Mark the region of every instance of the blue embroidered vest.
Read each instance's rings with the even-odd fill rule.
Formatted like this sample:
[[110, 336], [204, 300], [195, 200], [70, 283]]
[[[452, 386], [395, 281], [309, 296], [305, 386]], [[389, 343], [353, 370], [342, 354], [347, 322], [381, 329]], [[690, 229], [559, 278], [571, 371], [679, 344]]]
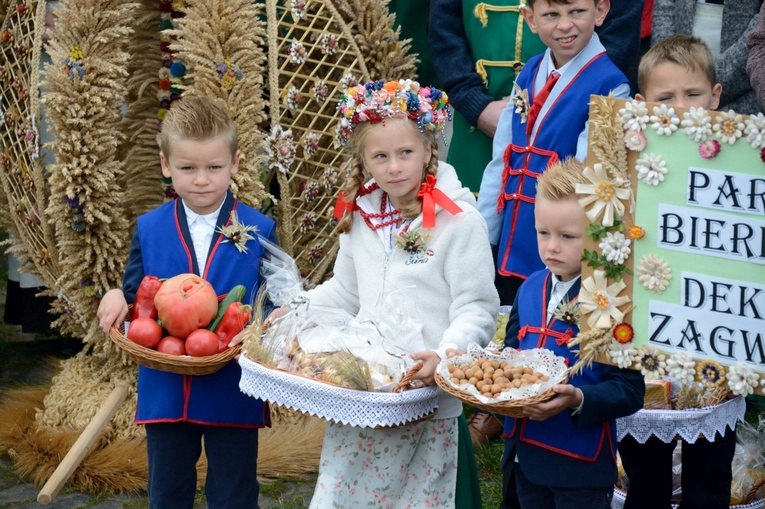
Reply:
[[[612, 438], [612, 451], [616, 451], [615, 429], [608, 429], [614, 424], [607, 422], [591, 426], [574, 426], [569, 410], [563, 411], [551, 418], [543, 421], [531, 421], [527, 419], [506, 418], [503, 437], [512, 438], [568, 456], [593, 463], [597, 458], [607, 438]], [[569, 366], [576, 362], [577, 350], [570, 349], [567, 344], [569, 340], [576, 336], [579, 330], [577, 326], [560, 321], [554, 317], [546, 324], [550, 272], [546, 269], [534, 273], [521, 285], [517, 299], [520, 330], [518, 335], [519, 339], [519, 349], [545, 348], [566, 359]], [[575, 386], [598, 384], [602, 378], [602, 364], [593, 363], [592, 367], [583, 369], [581, 374], [569, 378], [568, 383]], [[577, 282], [572, 290], [578, 292], [579, 283]]]
[[[270, 424], [268, 408], [262, 401], [246, 395], [239, 390], [241, 367], [233, 361], [215, 373], [199, 376], [179, 375], [139, 366], [136, 423], [184, 422], [241, 427], [260, 427]], [[143, 263], [143, 273], [168, 278], [178, 274], [198, 271], [197, 265], [183, 206], [180, 200], [173, 200], [139, 217], [137, 224], [137, 238]], [[263, 249], [257, 239], [246, 242], [248, 253], [240, 253], [232, 243], [216, 231], [206, 264], [204, 278], [211, 283], [218, 295], [226, 294], [234, 285], [243, 284], [248, 290], [245, 298], [249, 304], [259, 285], [259, 270]], [[268, 238], [272, 233], [275, 223], [255, 210], [238, 202], [229, 194], [220, 212], [218, 225], [230, 223], [230, 213], [232, 209], [237, 211], [239, 222], [246, 225], [256, 225], [260, 234]], [[135, 275], [126, 273], [126, 283], [130, 276], [135, 281]]]
[[[553, 90], [546, 102], [551, 104], [547, 113], [541, 110], [533, 140], [527, 136], [527, 127], [517, 112], [512, 115], [512, 143], [505, 148], [502, 187], [498, 202], [498, 211], [502, 211], [503, 221], [498, 254], [498, 272], [505, 276], [525, 277], [545, 267], [539, 257], [534, 226], [534, 207], [537, 177], [550, 165], [561, 159], [576, 154], [578, 137], [585, 127], [589, 112], [590, 94], [607, 95], [627, 80], [621, 72], [603, 53], [599, 53], [586, 63], [560, 93]], [[518, 77], [517, 84], [521, 89], [529, 91], [529, 101], [533, 102], [532, 86], [545, 53], [530, 59]]]

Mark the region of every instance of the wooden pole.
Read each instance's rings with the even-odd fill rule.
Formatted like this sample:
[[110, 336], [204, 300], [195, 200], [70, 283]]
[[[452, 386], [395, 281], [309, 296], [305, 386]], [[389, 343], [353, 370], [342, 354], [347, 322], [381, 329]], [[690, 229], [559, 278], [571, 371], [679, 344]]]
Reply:
[[50, 504], [71, 476], [87, 453], [91, 448], [105, 427], [111, 420], [119, 407], [126, 397], [128, 392], [128, 384], [121, 383], [116, 386], [94, 416], [43, 487], [37, 498], [38, 503], [42, 505]]

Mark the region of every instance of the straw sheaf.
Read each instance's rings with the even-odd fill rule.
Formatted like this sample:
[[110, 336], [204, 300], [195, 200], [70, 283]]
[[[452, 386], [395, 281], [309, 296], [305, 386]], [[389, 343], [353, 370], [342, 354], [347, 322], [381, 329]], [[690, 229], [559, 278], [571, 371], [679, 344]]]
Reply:
[[[197, 0], [187, 2], [184, 11], [185, 16], [175, 21], [176, 29], [168, 31], [178, 39], [171, 47], [178, 51], [178, 58], [188, 67], [184, 79], [184, 95], [216, 97], [225, 103], [238, 129], [238, 142], [242, 155], [239, 165], [239, 171], [232, 177], [231, 190], [241, 200], [258, 208], [268, 196], [260, 172], [264, 165], [260, 147], [265, 136], [259, 125], [266, 120], [265, 108], [267, 103], [262, 97], [266, 62], [266, 57], [263, 47], [265, 39], [265, 26], [259, 18], [262, 14], [262, 8], [250, 0]], [[227, 89], [216, 71], [217, 66], [227, 61], [242, 73]]]
[[12, 236], [12, 245], [8, 250], [20, 260], [23, 272], [31, 272], [40, 276], [47, 286], [53, 286], [60, 271], [52, 226], [42, 217], [47, 201], [47, 190], [39, 146], [40, 118], [38, 89], [40, 78], [38, 64], [40, 56], [44, 26], [45, 2], [31, 2], [26, 5], [26, 10], [19, 12], [15, 3], [5, 2], [3, 6], [1, 33], [10, 35], [10, 39], [0, 45], [2, 56], [0, 87], [0, 141], [0, 155], [6, 164], [0, 164], [0, 179], [3, 189], [0, 198], [0, 226]]
[[[124, 163], [117, 154], [124, 137], [121, 130], [121, 109], [126, 92], [128, 54], [125, 48], [133, 30], [127, 25], [138, 5], [117, 0], [64, 0], [56, 11], [56, 23], [66, 30], [56, 30], [48, 44], [52, 62], [46, 66], [43, 98], [54, 141], [48, 145], [56, 153], [56, 162], [49, 167], [50, 200], [44, 214], [55, 221], [56, 245], [59, 251], [62, 277], [58, 278], [56, 291], [68, 295], [66, 303], [57, 303], [59, 310], [72, 309], [75, 320], [68, 319], [66, 312], [55, 322], [61, 329], [83, 338], [86, 342], [96, 338], [103, 340], [96, 324], [94, 298], [119, 283], [124, 269], [124, 256], [115, 257], [112, 253], [123, 253], [127, 250], [130, 225], [122, 211], [123, 190], [119, 184], [124, 172]], [[68, 71], [65, 62], [78, 47], [82, 54], [82, 76]], [[82, 231], [75, 231], [73, 220], [75, 208], [67, 200], [78, 199]]]
[[626, 180], [629, 172], [627, 161], [627, 150], [621, 136], [623, 130], [618, 117], [615, 113], [615, 102], [612, 95], [608, 97], [593, 97], [589, 122], [591, 133], [591, 139], [596, 141], [590, 144], [590, 150], [599, 161], [612, 179], [618, 178]]
[[133, 225], [137, 216], [161, 204], [164, 198], [156, 137], [157, 133], [159, 102], [158, 96], [159, 86], [158, 72], [162, 67], [160, 47], [160, 32], [157, 28], [160, 18], [159, 5], [156, 0], [141, 0], [130, 21], [134, 32], [128, 43], [127, 51], [130, 57], [127, 66], [128, 73], [126, 102], [127, 106], [124, 119], [126, 142], [121, 151], [121, 160], [128, 162], [120, 184], [124, 194], [123, 210], [129, 222]]

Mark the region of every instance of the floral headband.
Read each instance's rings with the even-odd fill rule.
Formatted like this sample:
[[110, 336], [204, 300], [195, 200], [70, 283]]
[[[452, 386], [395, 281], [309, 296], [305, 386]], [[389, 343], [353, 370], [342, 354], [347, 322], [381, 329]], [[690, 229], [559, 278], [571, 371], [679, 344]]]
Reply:
[[341, 97], [338, 106], [341, 116], [337, 130], [337, 140], [342, 144], [347, 143], [354, 128], [363, 122], [378, 123], [402, 113], [418, 124], [420, 131], [439, 132], [447, 119], [451, 120], [451, 113], [447, 94], [431, 86], [421, 87], [418, 82], [406, 79], [397, 81], [373, 81], [349, 87]]

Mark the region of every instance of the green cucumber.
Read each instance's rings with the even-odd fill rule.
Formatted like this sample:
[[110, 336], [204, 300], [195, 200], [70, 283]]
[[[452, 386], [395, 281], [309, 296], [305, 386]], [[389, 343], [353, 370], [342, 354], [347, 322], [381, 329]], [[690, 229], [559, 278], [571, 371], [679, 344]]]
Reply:
[[237, 285], [232, 288], [220, 303], [218, 308], [217, 315], [207, 328], [212, 331], [216, 330], [225, 313], [226, 309], [234, 302], [242, 302], [246, 293], [246, 289], [244, 285]]

